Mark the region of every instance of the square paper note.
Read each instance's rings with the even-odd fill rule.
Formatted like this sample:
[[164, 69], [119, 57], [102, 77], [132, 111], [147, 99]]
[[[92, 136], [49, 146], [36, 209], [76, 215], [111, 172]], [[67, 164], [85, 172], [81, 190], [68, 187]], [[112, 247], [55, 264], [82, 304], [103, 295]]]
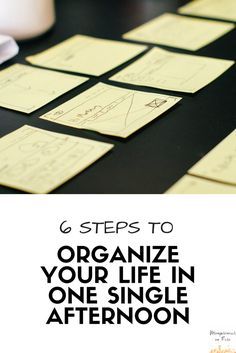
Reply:
[[137, 91], [125, 89], [110, 85], [99, 83], [81, 94], [42, 116], [42, 119], [53, 121], [53, 122], [77, 128], [93, 130], [106, 134], [125, 138], [133, 133], [156, 118], [176, 104], [181, 98], [177, 97]]
[[5, 136], [0, 139], [0, 184], [28, 192], [44, 194], [50, 192], [64, 183], [82, 171], [110, 150], [114, 145], [52, 132], [25, 125], [19, 129]]
[[210, 83], [222, 74], [234, 64], [234, 61], [197, 56], [184, 54], [180, 54], [157, 48], [154, 48], [146, 54], [143, 57], [111, 77], [111, 80], [126, 83], [163, 89], [190, 93], [194, 93]]
[[233, 186], [201, 178], [188, 175], [186, 175], [183, 177], [173, 185], [170, 189], [165, 192], [168, 194], [236, 194], [236, 186]]
[[179, 12], [183, 14], [187, 14], [197, 16], [213, 18], [231, 21], [236, 21], [236, 1], [234, 0], [195, 0], [193, 1], [192, 1], [186, 5], [178, 9]]
[[26, 113], [30, 113], [36, 110], [50, 102], [61, 95], [83, 83], [88, 80], [86, 78], [60, 73], [42, 69], [34, 68], [29, 66], [18, 64], [16, 64], [0, 72], [0, 106]]
[[200, 177], [236, 186], [236, 130], [235, 130], [228, 136], [195, 165], [188, 171], [189, 174]]
[[126, 39], [163, 45], [195, 51], [207, 45], [225, 34], [234, 28], [234, 24], [216, 21], [193, 18], [167, 13], [154, 19], [127, 33], [123, 36]]
[[109, 40], [80, 35], [76, 35], [61, 43], [45, 51], [27, 58], [30, 63], [49, 68], [98, 76], [103, 74], [113, 69], [131, 59], [141, 53], [147, 48], [146, 46], [127, 43], [119, 41]]

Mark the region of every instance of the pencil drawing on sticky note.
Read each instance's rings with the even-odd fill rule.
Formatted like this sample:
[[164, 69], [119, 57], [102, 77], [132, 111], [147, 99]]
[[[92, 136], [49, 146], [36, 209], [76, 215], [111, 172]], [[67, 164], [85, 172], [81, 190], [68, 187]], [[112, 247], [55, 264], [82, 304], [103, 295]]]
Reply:
[[117, 136], [125, 138], [163, 113], [177, 103], [180, 99], [179, 97], [160, 95], [156, 94], [125, 89], [110, 85], [99, 83], [76, 97], [42, 116], [40, 117], [43, 119], [78, 128], [94, 130], [105, 134]]
[[232, 185], [236, 186], [236, 130], [235, 130], [229, 135], [196, 164], [190, 169], [188, 173], [192, 175], [218, 181], [223, 183]]
[[0, 106], [26, 113], [30, 113], [34, 111], [70, 90], [87, 81], [87, 79], [82, 77], [77, 77], [70, 75], [64, 74], [42, 69], [34, 68], [29, 66], [18, 64], [16, 64], [0, 72]]
[[109, 79], [112, 80], [131, 84], [183, 92], [192, 93], [196, 92], [214, 80], [234, 64], [234, 61], [210, 58], [176, 53], [157, 48], [154, 48], [141, 58], [116, 74]]
[[0, 184], [8, 186], [32, 193], [48, 193], [80, 172], [101, 157], [114, 146], [109, 144], [52, 132], [36, 128], [25, 125], [21, 128], [11, 133], [0, 139]]
[[166, 13], [138, 27], [123, 35], [124, 38], [127, 39], [144, 42], [148, 42], [158, 44], [190, 50], [197, 50], [222, 36], [234, 28], [234, 24], [230, 23], [224, 23], [217, 21], [193, 18], [178, 15], [169, 13]]
[[45, 51], [27, 58], [30, 63], [44, 67], [57, 69], [66, 71], [75, 72], [98, 76], [103, 74], [111, 70], [136, 56], [145, 50], [146, 46], [104, 39], [81, 35], [76, 35], [63, 42]]

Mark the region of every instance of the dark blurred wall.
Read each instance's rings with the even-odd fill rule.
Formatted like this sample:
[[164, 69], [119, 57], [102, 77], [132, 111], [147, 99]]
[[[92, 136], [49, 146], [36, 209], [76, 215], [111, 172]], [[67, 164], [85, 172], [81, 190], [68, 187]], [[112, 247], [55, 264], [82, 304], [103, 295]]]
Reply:
[[[109, 38], [120, 37], [121, 34], [167, 11], [175, 12], [179, 6], [183, 5], [189, 1], [183, 0], [56, 0], [58, 17], [58, 21], [63, 18], [62, 22], [64, 26], [71, 27], [71, 34], [80, 33], [95, 35], [98, 31], [102, 37], [103, 36]], [[65, 13], [68, 20], [65, 24]], [[109, 28], [112, 28], [112, 33], [109, 32]], [[98, 10], [98, 3], [101, 5]], [[74, 21], [76, 17], [78, 21]]]

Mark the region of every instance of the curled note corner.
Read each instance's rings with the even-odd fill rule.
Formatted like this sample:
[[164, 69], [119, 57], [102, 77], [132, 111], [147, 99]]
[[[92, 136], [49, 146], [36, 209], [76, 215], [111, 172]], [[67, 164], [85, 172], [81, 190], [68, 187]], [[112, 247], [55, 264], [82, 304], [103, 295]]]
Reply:
[[18, 54], [19, 50], [19, 48], [17, 44], [13, 38], [9, 36], [5, 35], [0, 35], [0, 64], [1, 64], [12, 58]]

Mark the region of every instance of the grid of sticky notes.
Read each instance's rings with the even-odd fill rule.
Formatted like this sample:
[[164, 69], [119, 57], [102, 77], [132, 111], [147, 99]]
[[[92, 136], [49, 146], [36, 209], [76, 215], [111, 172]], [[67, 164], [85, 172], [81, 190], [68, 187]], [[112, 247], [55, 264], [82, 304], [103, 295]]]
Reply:
[[29, 193], [44, 194], [52, 191], [82, 171], [112, 149], [113, 145], [82, 138], [74, 137], [37, 128], [25, 125], [0, 139], [0, 184], [6, 186], [22, 190]]
[[[150, 87], [156, 89], [188, 93], [195, 93], [209, 84], [230, 68], [235, 62], [231, 60], [179, 53], [155, 47], [150, 49], [148, 43], [195, 51], [211, 43], [234, 29], [234, 24], [220, 21], [181, 16], [184, 14], [232, 21], [236, 21], [236, 0], [196, 0], [178, 9], [181, 15], [166, 13], [124, 34], [123, 38], [133, 41], [145, 43], [145, 45], [128, 42], [111, 40], [82, 35], [76, 35], [42, 52], [36, 53], [26, 58], [29, 63], [40, 67], [16, 64], [0, 72], [0, 107], [7, 108], [29, 114], [89, 80], [89, 77], [82, 77], [77, 74], [97, 77], [107, 73], [132, 59], [133, 62], [109, 77], [109, 84], [100, 82], [39, 117], [44, 120], [78, 129], [91, 130], [101, 134], [127, 138], [168, 111], [180, 102], [181, 98], [174, 95], [141, 91], [139, 87]], [[49, 193], [89, 166], [113, 148], [113, 145], [35, 128], [26, 125], [0, 139], [0, 184], [27, 192], [36, 193]], [[189, 170], [187, 174], [166, 193], [235, 193], [236, 185], [235, 174], [236, 164], [235, 130], [231, 135], [202, 160]], [[128, 84], [128, 88], [116, 87], [111, 81]]]
[[174, 194], [205, 194], [209, 193], [218, 194], [236, 194], [236, 130], [235, 130], [229, 135], [194, 166], [189, 169], [188, 173], [167, 191], [167, 193]]
[[146, 42], [195, 51], [207, 45], [234, 29], [234, 24], [230, 23], [225, 23], [218, 21], [207, 20], [203, 19], [191, 18], [170, 13], [166, 13], [134, 29], [123, 35], [123, 38], [142, 42]]
[[109, 85], [103, 83], [99, 83], [86, 91], [54, 109], [40, 117], [40, 118], [75, 128], [93, 130], [105, 134], [125, 138], [129, 136], [171, 108], [182, 99], [178, 97], [165, 95], [132, 90]]
[[30, 63], [49, 68], [72, 72], [99, 76], [111, 70], [133, 58], [143, 52], [147, 47], [143, 45], [132, 44], [119, 41], [110, 40], [81, 35], [76, 35], [61, 43], [43, 52], [26, 58]]

